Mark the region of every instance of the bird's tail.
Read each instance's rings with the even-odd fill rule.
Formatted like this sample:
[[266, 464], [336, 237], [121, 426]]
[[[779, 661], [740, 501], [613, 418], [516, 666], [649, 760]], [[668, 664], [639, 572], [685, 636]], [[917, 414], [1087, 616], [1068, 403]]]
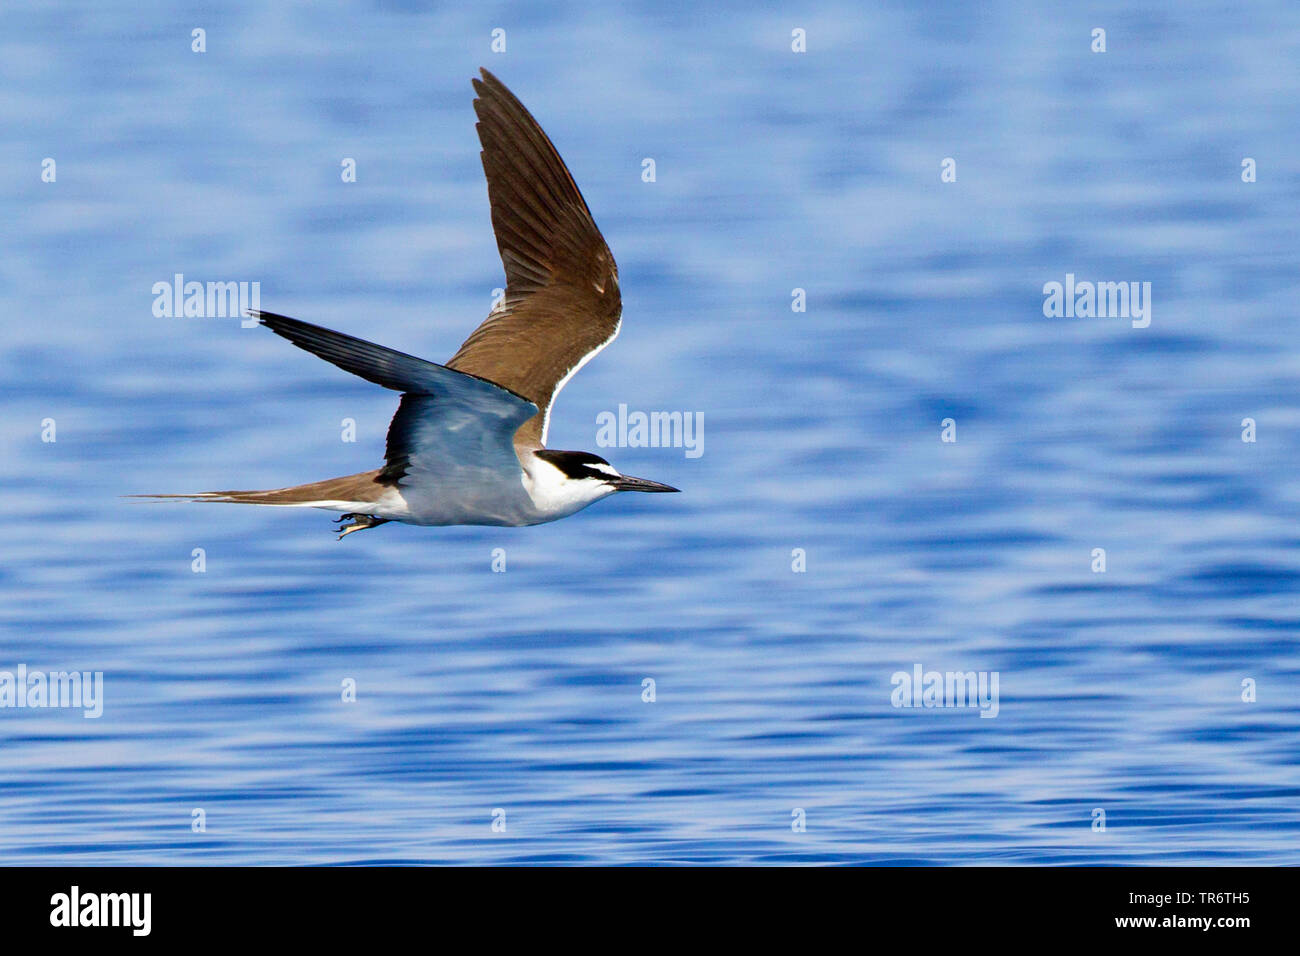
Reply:
[[232, 490], [185, 494], [163, 494], [133, 495], [128, 497], [159, 500], [170, 499], [222, 503], [238, 503], [273, 506], [310, 507], [347, 511], [361, 511], [375, 504], [387, 489], [387, 484], [380, 480], [380, 469], [367, 472], [284, 488], [268, 490]]

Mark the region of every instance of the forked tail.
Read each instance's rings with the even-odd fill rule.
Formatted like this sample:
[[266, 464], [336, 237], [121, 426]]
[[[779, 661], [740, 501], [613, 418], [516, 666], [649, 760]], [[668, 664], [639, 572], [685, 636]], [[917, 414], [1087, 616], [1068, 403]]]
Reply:
[[284, 488], [268, 490], [232, 490], [185, 494], [163, 494], [133, 495], [128, 497], [159, 500], [170, 499], [222, 503], [238, 503], [273, 506], [310, 507], [347, 511], [363, 511], [374, 506], [387, 489], [387, 484], [380, 480], [380, 469], [367, 472]]

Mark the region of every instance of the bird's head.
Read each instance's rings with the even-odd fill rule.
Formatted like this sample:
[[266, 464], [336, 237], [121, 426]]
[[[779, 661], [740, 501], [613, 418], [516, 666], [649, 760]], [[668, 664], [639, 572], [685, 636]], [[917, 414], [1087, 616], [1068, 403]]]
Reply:
[[543, 449], [536, 452], [536, 458], [546, 463], [531, 474], [533, 486], [530, 491], [539, 505], [559, 508], [571, 505], [577, 510], [615, 492], [625, 491], [648, 492], [680, 492], [677, 488], [650, 480], [623, 475], [606, 460], [588, 452]]

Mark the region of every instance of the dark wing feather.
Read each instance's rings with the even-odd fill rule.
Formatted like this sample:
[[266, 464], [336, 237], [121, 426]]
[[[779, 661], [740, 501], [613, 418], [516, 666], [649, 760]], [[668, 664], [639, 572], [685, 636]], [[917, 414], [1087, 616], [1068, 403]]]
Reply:
[[516, 464], [512, 441], [520, 425], [537, 414], [536, 404], [490, 381], [310, 323], [269, 312], [253, 312], [261, 323], [296, 345], [363, 379], [404, 393], [387, 438], [386, 465], [373, 480], [388, 484], [398, 481], [414, 468], [438, 476], [481, 468], [490, 474], [509, 473]]
[[539, 405], [540, 412], [520, 429], [515, 442], [522, 446], [543, 445], [550, 404], [568, 374], [618, 333], [621, 309], [617, 267], [574, 180], [546, 134], [514, 95], [494, 75], [483, 69], [481, 80], [475, 78], [477, 129], [483, 147], [481, 157], [488, 184], [492, 221], [507, 279], [504, 302], [462, 345], [446, 366], [493, 381]]
[[[499, 392], [511, 391], [464, 370], [454, 370], [396, 350], [300, 320], [265, 311], [249, 311], [249, 315], [258, 319], [260, 323], [297, 346], [355, 375], [390, 389], [406, 392], [426, 392], [430, 394], [475, 389]], [[465, 383], [466, 378], [477, 380], [477, 384]]]

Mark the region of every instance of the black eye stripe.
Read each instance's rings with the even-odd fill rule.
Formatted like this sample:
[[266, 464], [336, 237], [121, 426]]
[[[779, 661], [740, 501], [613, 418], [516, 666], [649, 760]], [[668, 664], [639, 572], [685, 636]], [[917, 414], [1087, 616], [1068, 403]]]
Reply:
[[543, 449], [536, 452], [537, 456], [553, 465], [571, 478], [587, 478], [610, 479], [611, 474], [592, 467], [593, 463], [609, 466], [608, 462], [596, 455], [586, 452]]

